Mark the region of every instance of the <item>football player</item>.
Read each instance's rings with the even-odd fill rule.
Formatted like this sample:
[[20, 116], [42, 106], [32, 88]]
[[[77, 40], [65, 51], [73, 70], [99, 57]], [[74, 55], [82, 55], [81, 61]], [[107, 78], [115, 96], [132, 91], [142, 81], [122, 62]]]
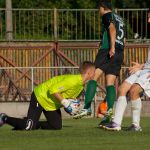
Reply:
[[[62, 120], [60, 108], [63, 106], [68, 113], [72, 114], [72, 110], [69, 99], [76, 99], [76, 97], [80, 94], [83, 89], [85, 83], [93, 78], [95, 71], [95, 66], [92, 62], [86, 61], [81, 64], [81, 65], [79, 69], [80, 70], [80, 74], [74, 75], [63, 75], [54, 77], [35, 87], [33, 92], [32, 93], [29, 107], [27, 117], [23, 119], [11, 117], [3, 113], [0, 114], [0, 127], [4, 124], [8, 124], [14, 127], [15, 130], [31, 130], [40, 128], [43, 129], [51, 129], [55, 130], [63, 128], [62, 127]], [[43, 112], [47, 120], [47, 121], [40, 122], [39, 119], [42, 112]]]
[[95, 64], [96, 68], [95, 75], [93, 79], [94, 80], [89, 81], [87, 87], [85, 94], [85, 104], [84, 109], [82, 109], [80, 113], [73, 117], [76, 119], [81, 118], [87, 115], [88, 111], [88, 109], [91, 105], [91, 103], [95, 95], [96, 91], [97, 82], [102, 73], [105, 73], [106, 83], [106, 99], [108, 107], [106, 115], [103, 118], [98, 127], [102, 127], [109, 123], [110, 123], [112, 115], [112, 110], [116, 97], [115, 82], [117, 77], [120, 73], [121, 66], [123, 62], [124, 56], [124, 50], [125, 30], [125, 25], [122, 18], [112, 11], [112, 7], [111, 3], [107, 0], [100, 0], [99, 7], [98, 7], [100, 14], [102, 17], [103, 32], [102, 39], [102, 43], [100, 48], [96, 57]]
[[[142, 131], [142, 129], [140, 126], [140, 114], [142, 106], [140, 95], [141, 92], [144, 92], [149, 98], [150, 96], [150, 49], [149, 47], [148, 58], [145, 64], [140, 64], [133, 62], [134, 66], [129, 68], [130, 73], [131, 75], [123, 82], [119, 88], [119, 96], [116, 105], [116, 107], [113, 121], [108, 125], [107, 124], [106, 129], [111, 130], [121, 130], [121, 125], [124, 112], [127, 105], [126, 95], [129, 90], [130, 95], [132, 112], [132, 122], [131, 126], [129, 126], [127, 130], [130, 131]], [[148, 23], [150, 23], [150, 9], [148, 12]]]

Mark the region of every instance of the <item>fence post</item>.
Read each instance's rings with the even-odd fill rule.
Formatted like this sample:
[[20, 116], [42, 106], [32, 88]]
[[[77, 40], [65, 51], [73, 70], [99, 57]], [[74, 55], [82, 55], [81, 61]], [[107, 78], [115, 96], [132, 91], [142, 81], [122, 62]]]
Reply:
[[117, 8], [114, 10], [117, 15], [118, 10]]
[[6, 18], [6, 24], [5, 22], [6, 26], [6, 40], [11, 41], [13, 38], [13, 32], [12, 17], [12, 0], [6, 0], [6, 14], [5, 12]]
[[54, 8], [54, 39], [56, 43], [58, 39], [57, 28], [58, 27], [57, 20], [57, 10], [58, 9]]
[[32, 79], [31, 84], [31, 89], [33, 93], [34, 87], [34, 69], [35, 68], [31, 67], [31, 81]]

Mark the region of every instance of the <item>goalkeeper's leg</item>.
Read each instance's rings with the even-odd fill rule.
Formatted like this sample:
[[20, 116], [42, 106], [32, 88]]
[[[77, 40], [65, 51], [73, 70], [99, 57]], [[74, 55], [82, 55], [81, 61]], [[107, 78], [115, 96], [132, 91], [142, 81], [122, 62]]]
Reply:
[[38, 103], [34, 94], [35, 93], [32, 93], [31, 98], [31, 99], [28, 112], [27, 117], [23, 118], [24, 119], [11, 117], [10, 116], [4, 115], [1, 117], [3, 122], [12, 126], [12, 128], [13, 126], [15, 130], [30, 130], [35, 129], [37, 128], [37, 124], [43, 109]]
[[60, 109], [53, 111], [46, 111], [44, 110], [43, 112], [47, 120], [48, 121], [43, 122], [45, 121], [42, 122], [39, 122], [40, 128], [43, 129], [55, 130], [59, 130], [62, 129], [62, 118]]

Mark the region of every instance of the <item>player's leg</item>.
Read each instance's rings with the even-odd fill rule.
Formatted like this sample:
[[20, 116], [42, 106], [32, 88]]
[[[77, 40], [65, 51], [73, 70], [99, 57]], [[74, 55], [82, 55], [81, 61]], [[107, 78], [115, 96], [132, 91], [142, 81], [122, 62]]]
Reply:
[[106, 126], [106, 129], [111, 130], [117, 130], [117, 131], [121, 130], [121, 125], [125, 109], [126, 109], [127, 103], [126, 95], [129, 90], [130, 89], [132, 84], [126, 81], [124, 81], [120, 86], [118, 90], [118, 96], [119, 94], [117, 101], [116, 100], [116, 105], [114, 115], [114, 117], [111, 123]]
[[89, 81], [87, 85], [87, 88], [85, 92], [85, 99], [84, 104], [85, 102], [84, 109], [82, 109], [80, 113], [73, 117], [76, 119], [81, 118], [82, 118], [82, 117], [87, 115], [88, 113], [88, 109], [91, 105], [91, 103], [94, 97], [96, 92], [97, 82], [97, 81], [102, 74], [107, 69], [108, 65], [107, 61], [109, 53], [107, 50], [100, 50], [97, 55], [95, 61], [95, 65], [97, 69], [96, 68], [94, 79]]
[[115, 75], [108, 75], [110, 74], [106, 75], [106, 99], [108, 107], [107, 111], [114, 109], [113, 108], [114, 102], [116, 99], [116, 89], [114, 85], [115, 85], [116, 77]]
[[31, 96], [31, 101], [29, 107], [27, 116], [27, 120], [25, 129], [28, 130], [32, 130], [37, 128], [37, 124], [41, 115], [41, 114], [43, 110], [42, 106], [39, 104], [35, 95], [34, 92], [33, 92]]
[[104, 71], [105, 73], [105, 68], [106, 70], [108, 63], [107, 65], [108, 51], [106, 50], [100, 50], [97, 55], [95, 60], [95, 64], [96, 68], [94, 79], [88, 82], [87, 87], [85, 94], [85, 102], [84, 109], [88, 109], [91, 105], [91, 103], [94, 97], [96, 92], [97, 82], [97, 81], [102, 74]]
[[136, 82], [137, 78], [139, 77], [140, 71], [136, 72], [136, 73], [129, 76], [120, 86], [118, 92], [118, 98], [116, 104], [114, 116], [114, 118], [110, 124], [106, 126], [106, 129], [111, 130], [119, 130], [121, 129], [121, 125], [124, 113], [125, 110], [127, 105], [127, 101], [126, 97], [127, 93], [130, 89], [132, 85]]
[[131, 107], [132, 111], [132, 125], [127, 129], [130, 131], [142, 131], [141, 127], [140, 126], [140, 117], [142, 105], [140, 95], [140, 91], [141, 93], [143, 89], [142, 89], [140, 85], [136, 84], [133, 84], [130, 90]]
[[116, 77], [119, 76], [122, 63], [123, 63], [123, 59], [124, 55], [122, 51], [116, 50], [116, 51], [115, 55], [111, 58], [109, 56], [108, 62], [109, 62], [106, 71], [105, 69], [106, 81], [106, 98], [108, 106], [108, 110], [105, 116], [102, 120], [99, 125], [99, 127], [103, 127], [109, 123], [110, 123], [110, 122], [112, 118], [112, 110], [114, 102], [116, 99], [116, 92], [115, 88], [114, 84], [115, 86]]
[[84, 109], [88, 109], [91, 105], [91, 103], [95, 95], [97, 86], [97, 81], [103, 72], [103, 71], [97, 68], [95, 72], [95, 74], [94, 79], [89, 81], [87, 85], [87, 88], [85, 94], [85, 102]]
[[114, 102], [116, 99], [116, 90], [114, 85], [116, 80], [116, 76], [114, 75], [109, 74], [107, 75], [106, 76], [106, 98], [107, 104], [108, 106], [106, 115], [103, 117], [99, 125], [99, 127], [102, 127], [108, 124], [112, 119], [112, 111], [114, 103]]
[[31, 98], [31, 99], [30, 103], [27, 117], [22, 119], [18, 118], [11, 117], [6, 115], [0, 115], [0, 118], [2, 118], [1, 121], [2, 119], [4, 124], [5, 123], [11, 125], [13, 127], [14, 127], [15, 130], [21, 130], [25, 129], [28, 130], [35, 129], [36, 127], [36, 125], [42, 112], [42, 107], [40, 105], [36, 105], [38, 104], [35, 96], [34, 93], [32, 93]]
[[132, 124], [130, 128], [129, 129], [129, 130], [134, 131], [140, 131], [142, 130], [140, 126], [140, 114], [142, 105], [141, 103], [140, 94], [143, 90], [145, 94], [149, 97], [150, 97], [150, 87], [149, 89], [150, 85], [149, 78], [148, 78], [150, 71], [148, 70], [143, 70], [141, 71], [139, 76], [135, 82], [135, 83], [131, 88], [130, 93], [132, 112]]
[[97, 83], [97, 81], [103, 72], [103, 71], [97, 68], [95, 72], [95, 75], [93, 80], [91, 80], [88, 82], [85, 94], [84, 108], [81, 110], [81, 112], [73, 117], [74, 119], [78, 119], [88, 115], [88, 110], [91, 106], [92, 101], [96, 93]]
[[62, 118], [60, 109], [53, 111], [43, 111], [45, 116], [47, 120], [48, 121], [39, 122], [40, 128], [43, 129], [55, 130], [59, 130], [62, 129]]

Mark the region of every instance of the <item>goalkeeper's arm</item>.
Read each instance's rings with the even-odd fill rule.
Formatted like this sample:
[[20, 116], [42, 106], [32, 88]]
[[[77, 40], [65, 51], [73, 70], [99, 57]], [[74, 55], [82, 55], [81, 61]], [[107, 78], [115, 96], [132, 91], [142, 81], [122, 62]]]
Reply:
[[70, 105], [70, 101], [66, 99], [65, 100], [61, 94], [57, 92], [57, 93], [52, 94], [62, 105], [66, 108]]
[[70, 105], [71, 102], [68, 100], [63, 98], [63, 97], [60, 93], [56, 92], [58, 93], [51, 94], [59, 101], [60, 101], [60, 102], [65, 109], [65, 111], [71, 115], [72, 111], [72, 109]]

